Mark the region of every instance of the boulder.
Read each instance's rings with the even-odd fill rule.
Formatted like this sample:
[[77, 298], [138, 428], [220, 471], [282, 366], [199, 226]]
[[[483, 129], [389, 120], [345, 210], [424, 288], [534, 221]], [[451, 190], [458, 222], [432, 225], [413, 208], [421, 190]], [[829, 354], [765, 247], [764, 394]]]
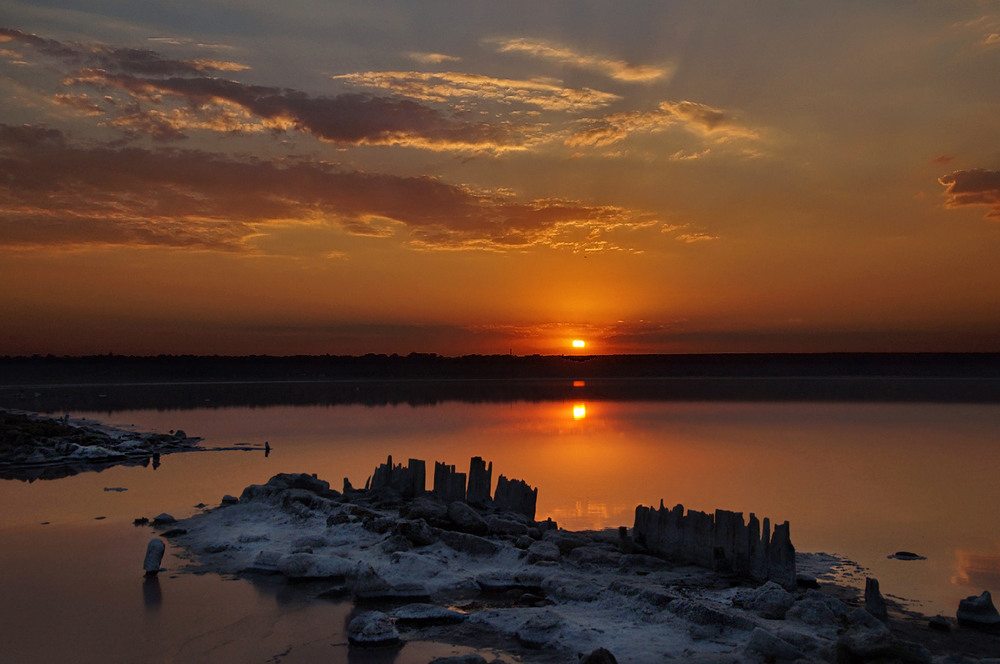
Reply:
[[500, 545], [487, 539], [466, 533], [447, 531], [442, 531], [440, 534], [441, 541], [451, 548], [461, 552], [473, 555], [496, 555], [500, 550]]
[[563, 620], [558, 614], [548, 610], [544, 610], [531, 616], [520, 625], [516, 631], [517, 640], [524, 646], [530, 648], [542, 648], [552, 642], [558, 633]]
[[691, 599], [679, 599], [671, 602], [667, 605], [667, 610], [681, 618], [697, 625], [724, 628], [733, 628], [743, 630], [751, 630], [757, 627], [756, 623], [747, 617], [731, 611], [720, 605], [714, 605], [708, 602]]
[[347, 634], [349, 643], [354, 646], [371, 647], [394, 647], [402, 645], [399, 632], [395, 628], [394, 621], [386, 614], [376, 611], [370, 611], [361, 614], [352, 619], [348, 625]]
[[582, 659], [580, 664], [618, 664], [616, 659], [611, 652], [604, 648], [598, 648]]
[[167, 513], [162, 513], [153, 518], [153, 522], [152, 520], [153, 525], [166, 525], [175, 523], [176, 519], [171, 515]]
[[527, 563], [532, 564], [544, 561], [557, 561], [560, 557], [560, 550], [554, 543], [542, 540], [533, 542], [527, 549], [528, 553]]
[[393, 534], [403, 537], [414, 546], [427, 546], [436, 542], [438, 538], [434, 530], [426, 522], [421, 519], [415, 520], [402, 520], [395, 523], [392, 529]]
[[733, 599], [733, 605], [752, 611], [762, 617], [770, 619], [783, 619], [794, 602], [794, 596], [777, 583], [770, 581], [757, 588], [744, 590], [737, 592]]
[[448, 508], [446, 504], [430, 496], [424, 496], [418, 497], [409, 503], [406, 512], [406, 516], [411, 519], [422, 519], [430, 523], [444, 521], [448, 516]]
[[846, 605], [836, 598], [824, 594], [817, 590], [808, 590], [801, 599], [795, 602], [785, 615], [786, 619], [794, 620], [808, 624], [821, 626], [833, 624], [847, 613]]
[[143, 568], [147, 577], [152, 577], [157, 575], [160, 569], [161, 562], [165, 551], [165, 544], [161, 539], [157, 538], [152, 540], [148, 543], [143, 564]]
[[511, 519], [506, 519], [495, 515], [491, 515], [485, 518], [490, 534], [517, 536], [527, 535], [528, 527], [524, 524], [518, 521]]
[[453, 501], [448, 506], [448, 517], [455, 525], [457, 529], [463, 532], [475, 535], [485, 535], [490, 531], [486, 521], [474, 508], [463, 502], [457, 501]]
[[994, 605], [989, 591], [984, 591], [980, 596], [970, 596], [960, 602], [956, 617], [960, 625], [991, 631], [1000, 631], [1000, 615]]

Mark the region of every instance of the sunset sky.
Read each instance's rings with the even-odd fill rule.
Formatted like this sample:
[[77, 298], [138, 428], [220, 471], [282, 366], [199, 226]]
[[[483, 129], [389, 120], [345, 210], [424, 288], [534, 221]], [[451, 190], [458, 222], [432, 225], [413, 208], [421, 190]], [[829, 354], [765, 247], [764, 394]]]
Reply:
[[1000, 1], [746, 2], [435, 1], [211, 0], [159, 2], [0, 1], [0, 354], [160, 354], [565, 353], [578, 338], [590, 353], [1000, 350]]

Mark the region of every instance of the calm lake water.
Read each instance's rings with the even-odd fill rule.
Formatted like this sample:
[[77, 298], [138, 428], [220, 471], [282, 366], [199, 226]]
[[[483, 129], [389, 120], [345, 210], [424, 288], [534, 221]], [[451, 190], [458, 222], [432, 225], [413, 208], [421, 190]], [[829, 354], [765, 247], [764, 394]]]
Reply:
[[[188, 453], [164, 456], [160, 467], [119, 467], [51, 481], [0, 481], [0, 661], [264, 662], [353, 661], [342, 636], [351, 605], [308, 602], [294, 594], [212, 576], [181, 573], [186, 562], [170, 550], [158, 584], [143, 583], [140, 561], [152, 531], [131, 526], [133, 518], [168, 512], [179, 518], [196, 512], [196, 503], [210, 504], [281, 472], [313, 472], [339, 490], [345, 477], [358, 487], [389, 454], [398, 464], [410, 457], [467, 467], [472, 455], [494, 462], [494, 474], [523, 479], [539, 489], [537, 518], [551, 517], [570, 530], [631, 525], [636, 505], [678, 504], [705, 511], [721, 508], [789, 522], [797, 551], [838, 553], [870, 569], [885, 594], [909, 599], [911, 609], [953, 616], [959, 599], [988, 590], [1000, 597], [1000, 404], [612, 401], [567, 400], [533, 402], [445, 402], [432, 405], [323, 405], [189, 408], [169, 410], [70, 411], [71, 416], [159, 431], [179, 429], [204, 438], [207, 447], [270, 442], [273, 451]], [[411, 643], [392, 660], [399, 664], [426, 661], [433, 647]], [[903, 549], [927, 556], [923, 561], [889, 560], [886, 556]]]

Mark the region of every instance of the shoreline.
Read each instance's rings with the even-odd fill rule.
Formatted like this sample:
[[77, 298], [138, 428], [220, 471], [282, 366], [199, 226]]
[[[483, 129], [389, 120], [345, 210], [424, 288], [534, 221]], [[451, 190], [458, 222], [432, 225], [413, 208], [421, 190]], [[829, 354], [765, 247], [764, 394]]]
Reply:
[[95, 420], [65, 416], [58, 418], [34, 411], [0, 408], [0, 479], [28, 481], [60, 479], [85, 472], [98, 472], [116, 466], [158, 466], [162, 455], [190, 452], [259, 450], [259, 446], [249, 445], [207, 448], [201, 445], [202, 437], [190, 437], [181, 429], [167, 433], [138, 431], [132, 428], [111, 425]]

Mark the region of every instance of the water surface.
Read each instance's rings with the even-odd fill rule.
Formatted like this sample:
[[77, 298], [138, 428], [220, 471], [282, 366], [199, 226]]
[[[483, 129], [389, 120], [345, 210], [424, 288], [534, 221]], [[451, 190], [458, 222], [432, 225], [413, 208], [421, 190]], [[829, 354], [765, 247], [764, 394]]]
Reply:
[[[5, 600], [0, 607], [4, 650], [23, 662], [71, 652], [96, 652], [117, 661], [214, 661], [228, 657], [259, 662], [285, 651], [283, 663], [340, 647], [347, 657], [341, 630], [351, 606], [309, 603], [239, 581], [177, 573], [185, 562], [171, 555], [157, 588], [144, 585], [139, 568], [150, 530], [133, 528], [132, 518], [167, 512], [182, 517], [279, 472], [311, 472], [340, 488], [345, 477], [358, 487], [389, 454], [399, 463], [410, 457], [455, 464], [464, 471], [474, 454], [494, 463], [494, 474], [523, 479], [539, 489], [537, 518], [551, 517], [570, 530], [631, 525], [635, 505], [679, 504], [698, 510], [728, 509], [789, 522], [797, 550], [839, 553], [871, 569], [885, 593], [914, 600], [913, 609], [953, 616], [959, 599], [986, 589], [1000, 593], [1000, 455], [995, 453], [1000, 410], [997, 404], [708, 402], [563, 400], [536, 402], [443, 403], [420, 406], [319, 405], [70, 412], [79, 416], [161, 431], [181, 428], [212, 446], [269, 442], [273, 451], [192, 453], [165, 456], [160, 467], [119, 467], [53, 481], [0, 482], [0, 560]], [[897, 550], [915, 551], [928, 559], [908, 562], [885, 558]], [[418, 649], [394, 661], [419, 660]]]

